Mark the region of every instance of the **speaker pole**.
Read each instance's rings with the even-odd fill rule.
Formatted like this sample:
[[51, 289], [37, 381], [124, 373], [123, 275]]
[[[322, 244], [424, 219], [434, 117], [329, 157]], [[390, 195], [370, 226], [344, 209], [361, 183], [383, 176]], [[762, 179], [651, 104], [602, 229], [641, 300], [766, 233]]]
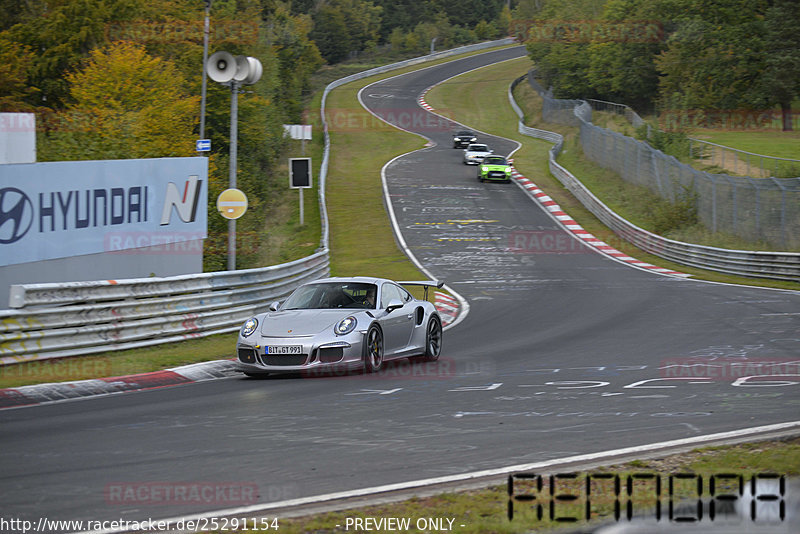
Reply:
[[[238, 99], [239, 83], [235, 80], [230, 81], [231, 91], [231, 107], [229, 173], [229, 188], [233, 189], [237, 188], [237, 156], [238, 128], [237, 115], [238, 117]], [[228, 223], [228, 247], [227, 270], [236, 270], [236, 219], [230, 219]]]
[[209, 24], [210, 9], [212, 0], [205, 0], [204, 38], [203, 51], [203, 70], [201, 92], [201, 108], [199, 139], [205, 139], [205, 120], [207, 85], [207, 69], [208, 51], [209, 35], [210, 31]]
[[[240, 86], [255, 84], [260, 78], [263, 67], [258, 59], [245, 56], [233, 56], [229, 53], [222, 51], [217, 51], [205, 62], [209, 77], [216, 82], [230, 86], [231, 90], [230, 146], [229, 155], [229, 189], [237, 189], [237, 137], [238, 95]], [[227, 266], [228, 270], [236, 270], [236, 224], [235, 219], [229, 219], [228, 226]]]

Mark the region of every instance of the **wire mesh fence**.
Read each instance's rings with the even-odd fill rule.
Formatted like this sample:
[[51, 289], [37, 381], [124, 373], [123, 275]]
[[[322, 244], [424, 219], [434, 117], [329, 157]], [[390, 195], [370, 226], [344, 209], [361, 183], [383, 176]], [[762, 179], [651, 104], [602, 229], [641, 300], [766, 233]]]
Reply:
[[[586, 101], [557, 99], [537, 82], [532, 71], [527, 79], [543, 100], [542, 116], [545, 121], [580, 127], [580, 145], [586, 157], [601, 166], [614, 171], [628, 182], [645, 187], [671, 202], [694, 202], [699, 220], [712, 231], [734, 235], [758, 245], [764, 243], [772, 247], [794, 250], [800, 248], [800, 178], [775, 178], [767, 165], [763, 167], [769, 177], [737, 176], [726, 174], [717, 174], [699, 170], [640, 141], [592, 124], [592, 106]], [[604, 111], [612, 110], [608, 103], [602, 103]]]
[[790, 178], [800, 176], [800, 160], [788, 158], [782, 158], [753, 153], [699, 139], [689, 138], [690, 146], [689, 150], [692, 160], [708, 165], [724, 169], [734, 175], [758, 178]]

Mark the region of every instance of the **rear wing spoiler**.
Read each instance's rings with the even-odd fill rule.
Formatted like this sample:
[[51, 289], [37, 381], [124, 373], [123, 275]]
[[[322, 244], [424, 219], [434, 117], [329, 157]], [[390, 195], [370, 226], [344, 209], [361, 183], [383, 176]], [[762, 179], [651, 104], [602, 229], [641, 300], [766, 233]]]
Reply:
[[429, 287], [436, 287], [438, 290], [444, 286], [444, 281], [438, 280], [429, 280], [427, 281], [399, 281], [398, 284], [405, 286], [420, 286], [424, 287], [424, 299], [427, 300]]

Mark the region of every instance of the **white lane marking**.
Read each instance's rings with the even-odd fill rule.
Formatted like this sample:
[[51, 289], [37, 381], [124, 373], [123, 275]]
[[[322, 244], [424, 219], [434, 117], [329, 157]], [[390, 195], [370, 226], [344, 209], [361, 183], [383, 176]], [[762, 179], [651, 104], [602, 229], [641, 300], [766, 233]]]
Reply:
[[501, 383], [493, 383], [489, 385], [475, 386], [466, 386], [448, 390], [448, 391], [453, 392], [476, 391], [486, 391], [495, 390], [503, 384]]
[[371, 394], [388, 395], [399, 391], [404, 388], [394, 388], [396, 389], [386, 390], [362, 389], [361, 392], [351, 393], [347, 393], [344, 395], [366, 395]]

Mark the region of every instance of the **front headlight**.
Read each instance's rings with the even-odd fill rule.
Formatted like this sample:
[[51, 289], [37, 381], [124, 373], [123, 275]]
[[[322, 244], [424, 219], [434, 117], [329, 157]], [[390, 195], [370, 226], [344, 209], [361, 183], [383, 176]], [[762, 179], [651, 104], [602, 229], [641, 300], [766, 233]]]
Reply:
[[477, 141], [477, 139], [478, 138], [475, 137], [471, 138], [471, 141]]
[[508, 166], [505, 170], [506, 175], [511, 174], [511, 170]]
[[258, 322], [256, 318], [249, 318], [244, 324], [241, 329], [241, 334], [243, 337], [247, 337], [254, 333], [257, 328]]
[[357, 322], [356, 318], [352, 316], [348, 316], [337, 323], [334, 328], [335, 335], [344, 335], [348, 334], [354, 330], [357, 326]]
[[485, 166], [484, 166], [481, 168], [482, 172], [487, 172], [488, 170], [489, 169]]

